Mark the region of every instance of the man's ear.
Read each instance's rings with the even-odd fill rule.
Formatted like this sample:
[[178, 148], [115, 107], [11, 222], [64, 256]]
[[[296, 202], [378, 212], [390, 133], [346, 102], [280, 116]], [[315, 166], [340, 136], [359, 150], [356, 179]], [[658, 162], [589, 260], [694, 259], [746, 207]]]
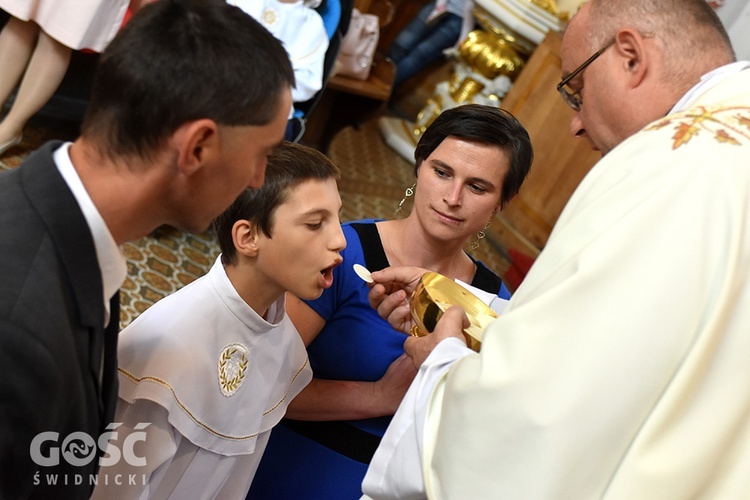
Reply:
[[172, 134], [171, 141], [177, 153], [177, 165], [181, 173], [189, 177], [197, 172], [215, 156], [219, 154], [219, 148], [220, 144], [218, 132], [218, 125], [211, 119], [200, 119], [184, 123]]
[[247, 220], [242, 219], [235, 222], [232, 227], [232, 239], [237, 253], [249, 257], [255, 257], [258, 253], [258, 236], [257, 229], [252, 223]]
[[646, 77], [650, 60], [650, 55], [646, 45], [645, 37], [635, 30], [628, 28], [623, 28], [616, 33], [615, 38], [615, 45], [614, 49], [622, 60], [622, 67], [624, 74], [628, 74], [628, 86], [634, 88], [640, 85]]

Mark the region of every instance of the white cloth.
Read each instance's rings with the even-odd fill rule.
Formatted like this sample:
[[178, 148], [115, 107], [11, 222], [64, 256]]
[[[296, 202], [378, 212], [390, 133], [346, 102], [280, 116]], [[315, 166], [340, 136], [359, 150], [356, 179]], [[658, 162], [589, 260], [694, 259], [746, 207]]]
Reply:
[[[114, 422], [124, 424], [115, 430], [119, 435], [109, 441], [117, 445], [123, 457], [113, 465], [101, 468], [94, 498], [180, 498], [203, 499], [244, 498], [266, 445], [271, 430], [282, 418], [290, 401], [310, 382], [312, 376], [304, 345], [285, 311], [283, 297], [276, 301], [264, 319], [245, 303], [229, 280], [218, 258], [208, 274], [155, 304], [121, 332], [119, 344], [120, 394]], [[145, 466], [134, 465], [125, 459], [128, 436], [134, 436], [139, 423], [147, 423], [145, 438], [134, 454], [145, 459]], [[115, 484], [118, 474], [123, 478], [135, 475], [135, 484]]]
[[74, 50], [89, 49], [100, 53], [116, 34], [122, 23], [129, 4], [129, 0], [0, 0], [0, 7], [14, 17], [24, 21], [32, 21], [39, 25], [43, 31], [64, 45]]
[[[500, 318], [487, 329], [479, 355], [442, 341], [424, 364], [387, 431], [364, 480], [363, 491], [371, 498], [652, 499], [747, 498], [750, 493], [747, 472], [750, 468], [750, 378], [746, 354], [750, 351], [750, 92], [750, 69], [706, 89], [681, 113], [657, 121], [612, 150], [585, 177], [565, 207], [545, 247]], [[425, 481], [405, 481], [412, 473]]]
[[492, 309], [496, 313], [499, 315], [504, 311], [508, 304], [509, 300], [499, 297], [495, 294], [490, 293], [472, 286], [456, 278], [454, 281], [469, 291]]
[[103, 298], [105, 310], [104, 326], [109, 323], [110, 309], [110, 301], [124, 281], [127, 275], [127, 265], [124, 257], [104, 221], [85, 188], [70, 158], [69, 151], [71, 143], [67, 142], [53, 152], [53, 159], [58, 170], [74, 196], [84, 216], [92, 236], [103, 281]]
[[314, 96], [322, 87], [324, 57], [329, 43], [328, 36], [321, 16], [315, 11], [304, 4], [302, 0], [292, 3], [283, 3], [276, 0], [227, 0], [231, 4], [237, 6], [257, 20], [277, 38], [282, 42], [292, 63], [295, 79], [295, 86], [292, 90], [292, 102], [303, 102]]
[[670, 111], [670, 114], [682, 111], [695, 99], [703, 93], [724, 79], [735, 74], [750, 68], [750, 61], [738, 61], [733, 63], [722, 66], [702, 76], [699, 82], [688, 91], [673, 107]]

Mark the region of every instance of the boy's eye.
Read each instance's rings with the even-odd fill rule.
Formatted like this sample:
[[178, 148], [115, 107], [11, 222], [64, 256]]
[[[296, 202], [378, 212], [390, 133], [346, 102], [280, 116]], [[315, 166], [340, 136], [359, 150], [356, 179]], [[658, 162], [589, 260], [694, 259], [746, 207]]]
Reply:
[[448, 174], [445, 170], [437, 168], [434, 169], [436, 175], [440, 177], [447, 177], [448, 175]]
[[476, 184], [471, 184], [469, 186], [471, 190], [477, 193], [483, 193], [487, 191], [483, 186]]
[[322, 222], [319, 222], [315, 223], [307, 223], [306, 225], [309, 229], [314, 230], [320, 229], [322, 226]]

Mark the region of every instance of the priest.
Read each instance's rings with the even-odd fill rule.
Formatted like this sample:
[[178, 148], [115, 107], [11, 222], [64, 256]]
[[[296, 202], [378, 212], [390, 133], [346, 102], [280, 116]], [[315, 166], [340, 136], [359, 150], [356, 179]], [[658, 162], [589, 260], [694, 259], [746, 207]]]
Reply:
[[[460, 308], [449, 309], [430, 336], [408, 339], [404, 347], [421, 369], [379, 447], [363, 484], [363, 493], [372, 498], [448, 498], [575, 499], [746, 498], [750, 493], [750, 369], [746, 359], [750, 343], [750, 62], [737, 60], [719, 19], [704, 0], [589, 0], [573, 18], [563, 38], [561, 96], [575, 112], [569, 129], [575, 136], [585, 138], [604, 155], [576, 189], [560, 217], [544, 249], [500, 318], [485, 331], [480, 354], [467, 349], [461, 331], [466, 319]], [[421, 274], [417, 269], [391, 268], [373, 274], [372, 304], [395, 325], [409, 326], [406, 298]]]

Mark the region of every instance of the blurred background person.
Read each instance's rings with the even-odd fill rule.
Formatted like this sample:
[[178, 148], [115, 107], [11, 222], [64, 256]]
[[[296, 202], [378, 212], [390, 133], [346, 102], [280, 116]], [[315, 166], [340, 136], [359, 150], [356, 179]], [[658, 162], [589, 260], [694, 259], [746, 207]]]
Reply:
[[[292, 90], [292, 98], [294, 103], [304, 102], [311, 98], [322, 88], [325, 56], [329, 43], [329, 38], [322, 17], [302, 0], [228, 0], [229, 3], [237, 6], [253, 17], [282, 42], [293, 65], [296, 85]], [[289, 115], [290, 119], [296, 114], [293, 106]], [[290, 130], [287, 134], [287, 139], [292, 139]]]
[[435, 0], [422, 8], [415, 18], [400, 32], [393, 42], [387, 56], [396, 64], [396, 75], [394, 83], [395, 88], [434, 62], [443, 58], [443, 51], [455, 45], [461, 35], [465, 16], [472, 17], [466, 12], [472, 4], [471, 0]]
[[[19, 89], [7, 114], [0, 123], [0, 154], [19, 143], [22, 139], [23, 129], [29, 119], [47, 103], [65, 77], [73, 50], [88, 49], [97, 53], [102, 52], [120, 28], [129, 6], [129, 0], [0, 0], [0, 7], [11, 16], [0, 33], [0, 103], [6, 103], [16, 87]], [[134, 0], [131, 9], [137, 9], [143, 0]]]

